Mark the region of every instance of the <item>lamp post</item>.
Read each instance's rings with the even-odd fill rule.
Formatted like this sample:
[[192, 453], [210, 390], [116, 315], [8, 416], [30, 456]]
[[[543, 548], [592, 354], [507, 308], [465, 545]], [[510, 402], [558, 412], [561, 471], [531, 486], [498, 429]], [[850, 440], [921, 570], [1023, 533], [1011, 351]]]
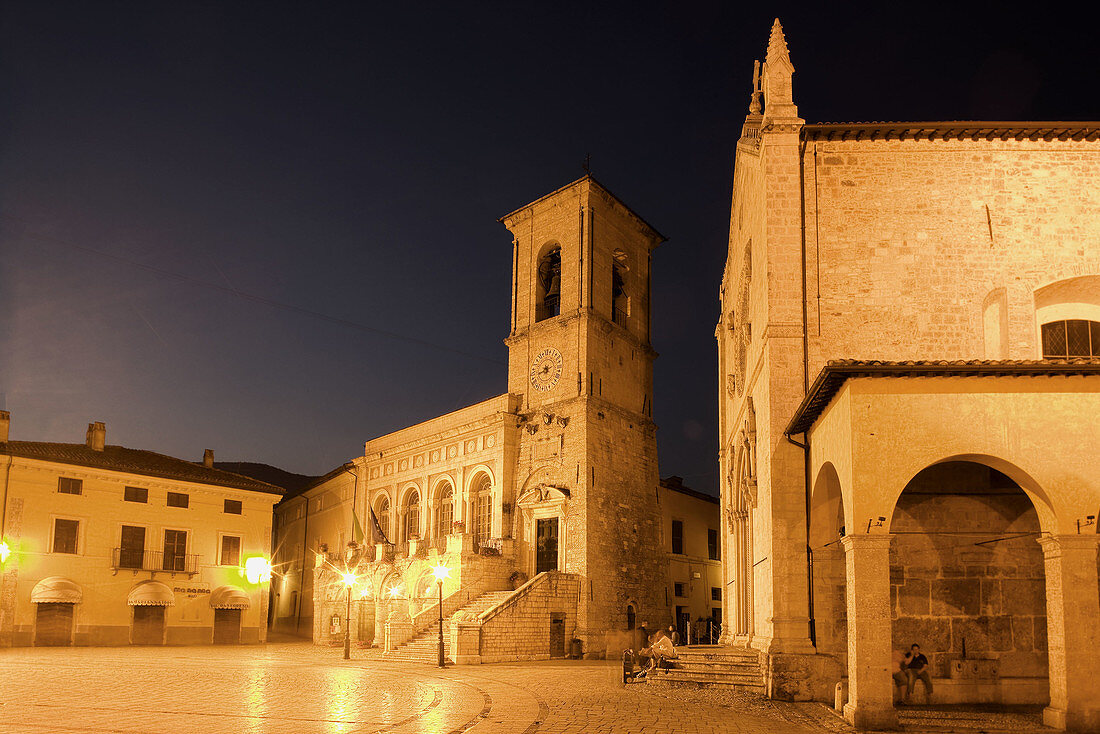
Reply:
[[350, 611], [351, 591], [356, 579], [355, 575], [349, 572], [345, 572], [341, 577], [346, 588], [347, 595], [346, 610], [344, 628], [343, 651], [343, 659], [347, 660], [350, 659]]
[[438, 668], [446, 668], [443, 632], [443, 622], [442, 605], [443, 601], [442, 588], [444, 579], [449, 578], [449, 572], [446, 566], [440, 564], [433, 568], [433, 574], [437, 580], [438, 584], [438, 597], [439, 601], [438, 606]]

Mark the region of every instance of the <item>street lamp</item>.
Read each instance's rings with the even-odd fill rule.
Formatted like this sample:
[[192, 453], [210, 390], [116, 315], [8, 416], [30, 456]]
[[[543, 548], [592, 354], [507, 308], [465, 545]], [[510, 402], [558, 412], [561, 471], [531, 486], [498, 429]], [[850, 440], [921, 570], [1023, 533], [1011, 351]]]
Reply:
[[438, 583], [439, 594], [438, 617], [438, 668], [446, 668], [443, 633], [443, 601], [442, 588], [444, 579], [449, 578], [449, 571], [446, 566], [440, 564], [433, 568], [433, 573]]
[[346, 660], [350, 659], [350, 612], [351, 590], [356, 580], [355, 575], [350, 572], [346, 572], [342, 574], [342, 581], [346, 587], [347, 595], [346, 612], [345, 616], [343, 648], [343, 658]]

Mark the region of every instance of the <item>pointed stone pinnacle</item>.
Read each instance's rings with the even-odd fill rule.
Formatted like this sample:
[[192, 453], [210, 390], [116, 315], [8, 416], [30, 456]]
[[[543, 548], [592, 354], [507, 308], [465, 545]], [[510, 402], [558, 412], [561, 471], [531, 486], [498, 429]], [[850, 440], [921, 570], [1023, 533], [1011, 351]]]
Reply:
[[781, 59], [785, 60], [789, 63], [789, 53], [782, 27], [778, 18], [776, 18], [772, 27], [767, 50], [766, 61], [770, 64]]

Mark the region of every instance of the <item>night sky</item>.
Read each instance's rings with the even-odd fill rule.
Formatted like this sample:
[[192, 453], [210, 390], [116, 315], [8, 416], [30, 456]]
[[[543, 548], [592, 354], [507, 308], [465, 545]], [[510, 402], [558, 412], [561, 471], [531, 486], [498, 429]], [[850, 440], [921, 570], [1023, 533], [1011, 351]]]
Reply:
[[259, 460], [299, 473], [320, 474], [360, 453], [364, 440], [505, 392], [511, 237], [496, 218], [579, 177], [585, 153], [597, 178], [670, 238], [654, 254], [655, 409], [662, 476], [681, 474], [688, 485], [715, 493], [717, 385], [714, 328], [727, 237], [734, 145], [748, 104], [753, 59], [762, 58], [774, 14], [784, 22], [793, 63], [796, 104], [807, 121], [1100, 119], [1093, 27], [1072, 12], [1009, 14], [1005, 4], [938, 6], [882, 3], [877, 12], [830, 12], [849, 5], [815, 3], [809, 11], [782, 4], [688, 3], [610, 8], [573, 5], [366, 3], [72, 3], [4, 3], [0, 20], [0, 407], [12, 411], [12, 439], [81, 442], [89, 420], [106, 421], [109, 442], [199, 460], [208, 446], [220, 461]]

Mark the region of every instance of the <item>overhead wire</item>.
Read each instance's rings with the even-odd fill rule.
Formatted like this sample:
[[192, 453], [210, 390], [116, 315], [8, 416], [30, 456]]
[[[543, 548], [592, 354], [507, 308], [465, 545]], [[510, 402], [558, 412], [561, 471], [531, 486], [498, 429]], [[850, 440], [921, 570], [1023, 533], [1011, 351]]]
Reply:
[[[506, 366], [503, 361], [461, 350], [422, 338], [410, 336], [368, 325], [360, 322], [241, 290], [230, 285], [222, 285], [97, 249], [51, 236], [24, 230], [21, 235], [27, 238], [65, 247], [107, 259], [185, 283], [225, 293], [244, 300], [288, 311], [360, 331], [430, 348], [471, 359], [497, 365]], [[18, 218], [0, 214], [0, 219], [27, 225]]]

